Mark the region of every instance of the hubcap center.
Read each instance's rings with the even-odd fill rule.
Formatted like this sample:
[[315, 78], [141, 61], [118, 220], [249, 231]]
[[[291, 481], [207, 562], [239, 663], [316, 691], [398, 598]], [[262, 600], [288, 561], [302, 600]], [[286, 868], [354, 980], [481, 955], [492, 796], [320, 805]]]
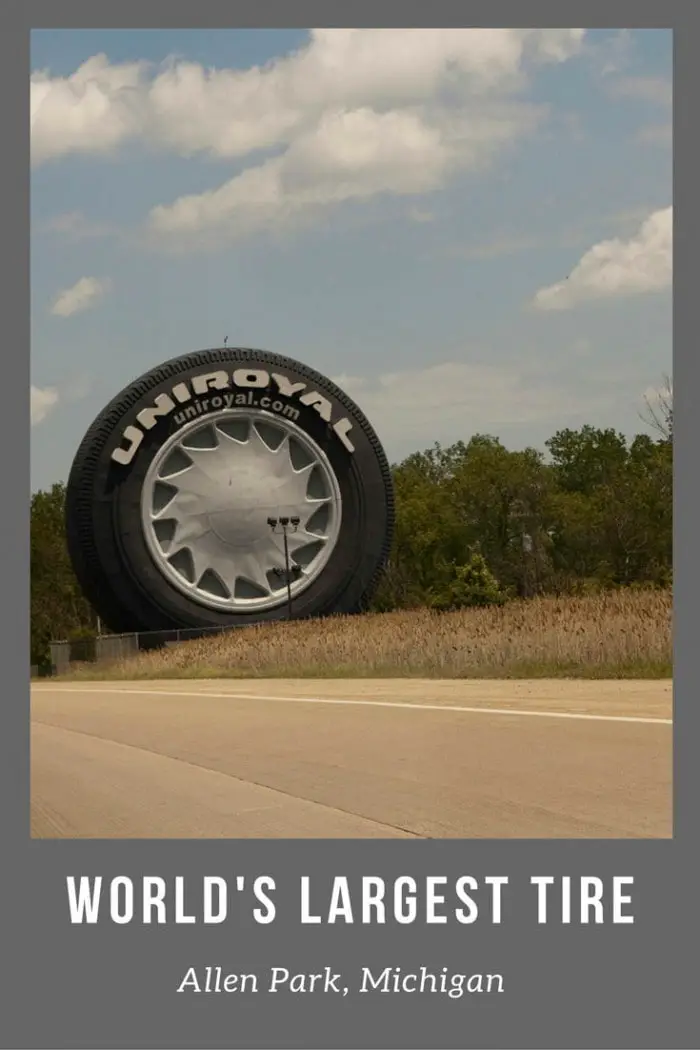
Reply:
[[269, 545], [270, 526], [266, 523], [269, 516], [292, 515], [299, 512], [300, 496], [293, 479], [270, 472], [265, 475], [261, 470], [261, 465], [243, 461], [234, 449], [233, 454], [213, 454], [207, 465], [207, 482], [198, 485], [201, 504], [210, 508], [207, 515], [210, 528], [221, 541], [236, 548], [252, 549]]

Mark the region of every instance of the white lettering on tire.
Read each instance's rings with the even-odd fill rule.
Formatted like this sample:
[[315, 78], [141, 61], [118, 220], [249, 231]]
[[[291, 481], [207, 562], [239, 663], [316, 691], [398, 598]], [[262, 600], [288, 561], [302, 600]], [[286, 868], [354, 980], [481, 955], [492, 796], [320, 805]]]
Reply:
[[330, 423], [332, 418], [332, 407], [329, 401], [319, 393], [315, 391], [311, 391], [301, 396], [300, 399], [301, 403], [309, 407], [313, 407], [318, 413], [324, 421]]
[[237, 369], [233, 374], [233, 384], [239, 387], [267, 388], [270, 383], [270, 376], [266, 371], [253, 369]]
[[302, 382], [292, 383], [285, 375], [273, 373], [272, 378], [278, 387], [279, 392], [282, 396], [291, 398], [305, 388], [306, 384]]
[[192, 388], [195, 394], [200, 395], [206, 394], [211, 389], [224, 390], [230, 386], [230, 381], [228, 373], [222, 370], [193, 377], [191, 381]]
[[123, 448], [119, 447], [114, 450], [111, 457], [114, 461], [122, 465], [126, 465], [130, 464], [144, 437], [144, 432], [140, 429], [132, 425], [125, 427], [121, 441], [127, 443], [127, 447]]
[[159, 418], [169, 415], [175, 409], [175, 403], [172, 398], [165, 394], [161, 394], [156, 397], [154, 406], [142, 410], [138, 413], [136, 418], [143, 429], [148, 430], [152, 429], [156, 424]]
[[332, 428], [334, 432], [344, 446], [350, 453], [354, 453], [355, 447], [347, 436], [352, 429], [352, 425], [349, 419], [345, 417], [335, 423]]
[[[282, 397], [290, 398], [299, 395], [299, 402], [309, 408], [313, 408], [332, 430], [348, 452], [354, 453], [355, 447], [348, 436], [353, 428], [352, 422], [346, 417], [333, 421], [332, 403], [315, 389], [302, 394], [308, 385], [303, 382], [293, 382], [283, 374], [275, 373], [271, 376], [266, 370], [250, 368], [238, 368], [231, 374], [223, 369], [193, 376], [189, 381], [180, 381], [172, 389], [170, 394], [158, 394], [153, 404], [137, 412], [135, 423], [129, 424], [122, 433], [119, 446], [111, 453], [111, 460], [125, 467], [131, 463], [143, 440], [144, 432], [153, 429], [159, 420], [170, 415], [177, 406], [212, 391], [224, 391], [233, 386], [246, 389], [246, 393], [226, 394], [202, 401], [198, 400], [174, 417], [178, 425], [211, 409], [236, 405], [254, 405], [253, 389], [267, 389], [273, 380]], [[300, 411], [293, 406], [266, 396], [258, 402], [263, 409], [271, 406], [273, 411], [296, 421]]]

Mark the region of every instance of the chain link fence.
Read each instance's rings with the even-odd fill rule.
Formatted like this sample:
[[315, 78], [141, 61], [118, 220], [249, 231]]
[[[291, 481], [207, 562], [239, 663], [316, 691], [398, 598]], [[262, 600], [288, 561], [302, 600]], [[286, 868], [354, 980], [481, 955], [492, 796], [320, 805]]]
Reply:
[[156, 649], [194, 639], [241, 629], [229, 627], [179, 629], [162, 631], [99, 635], [50, 642], [50, 675], [66, 674], [82, 664], [104, 664], [116, 663], [145, 651]]

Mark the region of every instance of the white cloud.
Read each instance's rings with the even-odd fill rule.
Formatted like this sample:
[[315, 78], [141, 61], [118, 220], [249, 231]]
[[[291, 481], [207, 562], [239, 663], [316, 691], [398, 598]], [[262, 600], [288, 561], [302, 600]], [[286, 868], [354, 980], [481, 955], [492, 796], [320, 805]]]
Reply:
[[149, 67], [140, 61], [111, 66], [105, 54], [92, 57], [69, 77], [53, 79], [48, 72], [35, 72], [31, 79], [31, 125], [33, 154], [36, 162], [72, 152], [108, 152], [131, 137], [142, 136], [185, 154], [204, 152], [229, 158], [292, 141], [302, 128], [314, 123], [325, 110], [411, 105], [441, 93], [458, 95], [513, 89], [529, 63], [562, 62], [580, 50], [585, 32], [581, 29], [315, 29], [306, 47], [266, 65], [245, 70], [206, 69], [195, 63], [171, 60], [149, 79]]
[[58, 402], [59, 396], [57, 390], [50, 388], [40, 388], [32, 385], [30, 389], [30, 413], [31, 425], [34, 426], [42, 422]]
[[456, 171], [488, 164], [496, 151], [533, 128], [543, 113], [519, 100], [531, 70], [542, 64], [564, 62], [582, 49], [585, 31], [581, 29], [322, 29], [312, 30], [308, 45], [263, 67], [211, 70], [190, 62], [171, 60], [154, 74], [141, 62], [111, 66], [105, 56], [95, 56], [66, 79], [39, 73], [32, 77], [32, 155], [35, 163], [74, 152], [108, 153], [131, 138], [187, 156], [200, 154], [233, 159], [261, 150], [278, 151], [216, 189], [153, 209], [152, 228], [159, 233], [191, 234], [210, 230], [230, 236], [302, 218], [313, 210], [385, 192], [416, 195], [432, 191]]
[[55, 297], [51, 309], [53, 315], [66, 318], [75, 314], [81, 313], [95, 305], [98, 300], [104, 296], [110, 286], [110, 282], [92, 277], [83, 277], [77, 281], [75, 285], [62, 291]]
[[160, 139], [184, 153], [203, 151], [224, 157], [240, 156], [255, 150], [291, 142], [315, 124], [325, 112], [373, 108], [384, 111], [422, 103], [429, 99], [482, 95], [516, 89], [527, 64], [564, 61], [580, 48], [584, 30], [450, 29], [313, 29], [308, 46], [261, 69], [208, 71], [190, 63], [174, 64], [155, 79], [149, 91], [149, 104]]
[[47, 72], [35, 72], [30, 80], [31, 163], [36, 164], [71, 153], [94, 154], [109, 154], [143, 127], [142, 99], [145, 67], [141, 62], [111, 65], [105, 55], [97, 55], [87, 61], [67, 78], [52, 78]]
[[[334, 381], [353, 398], [372, 423], [388, 450], [427, 447], [435, 441], [453, 441], [461, 436], [466, 439], [478, 432], [499, 435], [535, 425], [554, 427], [587, 417], [587, 413], [604, 410], [618, 393], [605, 385], [585, 391], [574, 381], [567, 385], [551, 375], [551, 368], [534, 366], [521, 369], [473, 362], [451, 361], [424, 368], [393, 372], [370, 379], [344, 374], [334, 377]], [[572, 348], [579, 357], [589, 349], [576, 345]]]
[[217, 235], [239, 236], [259, 229], [276, 228], [283, 222], [303, 218], [310, 212], [352, 200], [364, 200], [377, 194], [420, 195], [438, 189], [455, 170], [474, 168], [487, 162], [496, 149], [531, 129], [537, 118], [536, 110], [504, 106], [490, 112], [489, 117], [436, 114], [414, 109], [379, 113], [368, 108], [325, 114], [314, 128], [299, 136], [283, 155], [246, 170], [216, 190], [181, 198], [171, 205], [155, 207], [151, 213], [152, 228], [158, 233], [195, 234], [210, 231]]
[[566, 309], [585, 301], [643, 294], [659, 291], [671, 286], [673, 263], [673, 207], [669, 206], [654, 212], [644, 221], [633, 237], [626, 241], [617, 238], [604, 241], [595, 245], [584, 254], [567, 279], [543, 288], [536, 293], [533, 304], [536, 309], [545, 311]]

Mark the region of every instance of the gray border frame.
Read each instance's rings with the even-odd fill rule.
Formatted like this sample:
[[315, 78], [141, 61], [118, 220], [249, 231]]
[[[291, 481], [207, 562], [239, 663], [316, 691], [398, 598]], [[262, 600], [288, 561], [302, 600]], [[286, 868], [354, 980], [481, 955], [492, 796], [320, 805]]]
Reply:
[[[108, 26], [115, 28], [231, 25], [464, 24], [464, 12], [449, 0], [410, 12], [404, 5], [357, 3], [332, 15], [318, 0], [307, 0], [292, 11], [279, 0], [236, 10], [221, 0], [203, 0], [193, 8], [182, 0], [123, 1], [112, 9], [83, 0], [5, 2], [1, 16], [0, 100], [4, 138], [2, 215], [8, 391], [0, 417], [3, 445], [14, 450], [14, 472], [3, 491], [4, 544], [3, 557], [7, 618], [3, 631], [3, 701], [0, 707], [0, 802], [4, 834], [0, 905], [0, 1039], [2, 1047], [521, 1047], [696, 1047], [698, 1040], [696, 959], [698, 832], [695, 798], [700, 797], [696, 751], [699, 719], [694, 598], [700, 591], [700, 563], [694, 555], [694, 470], [700, 438], [696, 405], [698, 361], [693, 312], [694, 187], [698, 185], [692, 127], [697, 67], [692, 4], [594, 3], [579, 8], [589, 26], [675, 26], [676, 78], [674, 125], [678, 154], [673, 203], [684, 219], [676, 225], [675, 326], [679, 339], [674, 365], [676, 397], [675, 588], [675, 840], [666, 842], [245, 842], [32, 842], [28, 837], [28, 452], [16, 439], [28, 423], [29, 349], [28, 289], [28, 28]], [[300, 927], [295, 921], [295, 881], [304, 872], [318, 879], [333, 875], [509, 874], [512, 888], [502, 926]], [[278, 920], [269, 927], [69, 926], [64, 883], [67, 874], [187, 876], [272, 873], [278, 880]], [[208, 963], [243, 969], [288, 964], [300, 970], [325, 966], [348, 970], [363, 964], [451, 966], [504, 972], [508, 989], [502, 998], [335, 998], [202, 996], [198, 999], [173, 994], [177, 980], [187, 966]], [[538, 927], [522, 899], [530, 874], [635, 875], [635, 926]], [[484, 5], [482, 24], [519, 24], [520, 4]], [[541, 0], [526, 10], [540, 24], [560, 24], [562, 6]]]

